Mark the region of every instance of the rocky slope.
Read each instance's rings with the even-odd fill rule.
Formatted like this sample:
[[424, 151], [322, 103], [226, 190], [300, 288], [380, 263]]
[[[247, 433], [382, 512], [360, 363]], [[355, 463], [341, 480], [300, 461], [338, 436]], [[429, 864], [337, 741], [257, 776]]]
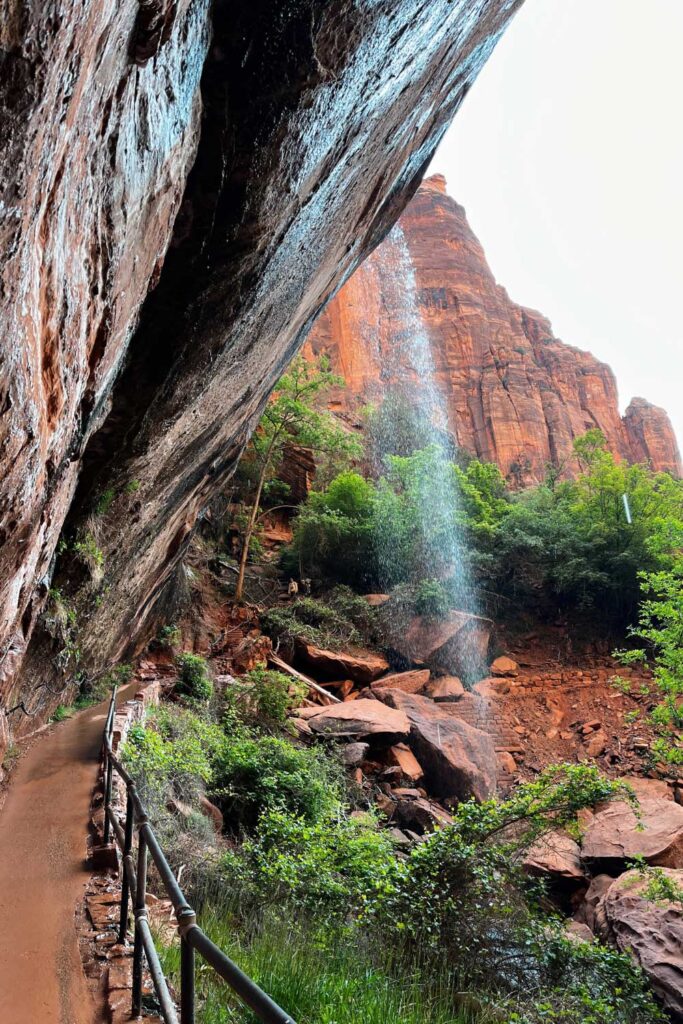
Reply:
[[[114, 7], [77, 1], [71, 5], [9, 5], [0, 27], [1, 238], [2, 242], [0, 432], [2, 467], [0, 490], [0, 697], [5, 708], [24, 697], [40, 716], [59, 701], [63, 684], [40, 642], [24, 660], [49, 587], [57, 585], [72, 609], [81, 667], [116, 658], [151, 621], [202, 507], [230, 473], [271, 387], [330, 295], [375, 246], [409, 200], [449, 122], [520, 0], [449, 0], [257, 2], [126, 0]], [[67, 537], [80, 546], [85, 579], [64, 559], [53, 581], [55, 550], [68, 513]], [[34, 699], [38, 679], [51, 682]]]
[[575, 470], [571, 441], [591, 427], [600, 427], [614, 453], [630, 461], [650, 460], [656, 469], [681, 473], [682, 466], [673, 430], [665, 412], [637, 397], [622, 418], [619, 413], [616, 382], [611, 369], [592, 356], [555, 338], [549, 321], [537, 312], [514, 304], [494, 279], [481, 246], [469, 227], [464, 209], [446, 194], [446, 179], [437, 175], [425, 180], [398, 222], [413, 266], [406, 268], [400, 240], [392, 233], [339, 292], [316, 323], [307, 342], [307, 352], [329, 352], [334, 368], [344, 376], [348, 387], [334, 395], [333, 408], [354, 419], [367, 401], [379, 402], [391, 387], [406, 385], [409, 393], [420, 385], [411, 353], [402, 342], [417, 330], [426, 333], [436, 380], [447, 407], [449, 430], [463, 449], [497, 463], [513, 484], [527, 484], [541, 479], [547, 461]]

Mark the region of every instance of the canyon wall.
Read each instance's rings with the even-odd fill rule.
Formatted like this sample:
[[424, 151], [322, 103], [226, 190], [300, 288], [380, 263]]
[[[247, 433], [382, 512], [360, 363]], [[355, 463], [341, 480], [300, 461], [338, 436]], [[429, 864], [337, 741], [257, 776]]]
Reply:
[[[163, 0], [27, 5], [10, 0], [0, 26], [0, 237], [4, 255], [0, 296], [0, 705], [6, 709], [23, 699], [33, 717], [11, 716], [14, 729], [29, 729], [65, 698], [76, 677], [118, 658], [152, 628], [199, 513], [230, 474], [276, 380], [328, 299], [382, 238], [413, 194], [445, 130], [520, 0], [291, 0], [216, 0]], [[58, 627], [46, 631], [43, 608], [49, 593]], [[0, 712], [0, 733], [9, 720]]]
[[514, 486], [542, 480], [547, 462], [562, 466], [570, 473], [577, 469], [572, 452], [572, 440], [594, 426], [602, 430], [613, 453], [629, 461], [650, 461], [654, 468], [681, 474], [681, 461], [672, 427], [665, 412], [641, 399], [634, 399], [623, 418], [619, 414], [616, 381], [610, 368], [596, 358], [555, 338], [549, 320], [532, 310], [516, 305], [494, 279], [481, 246], [468, 224], [464, 209], [446, 194], [446, 180], [439, 174], [425, 180], [398, 222], [413, 265], [407, 274], [396, 232], [384, 241], [337, 294], [313, 327], [306, 346], [306, 354], [328, 352], [334, 369], [344, 377], [347, 385], [332, 396], [331, 407], [355, 423], [368, 402], [376, 404], [403, 379], [419, 391], [421, 384], [414, 367], [407, 365], [406, 333], [417, 330], [426, 334], [437, 384], [445, 402], [448, 430], [462, 449], [496, 463]]

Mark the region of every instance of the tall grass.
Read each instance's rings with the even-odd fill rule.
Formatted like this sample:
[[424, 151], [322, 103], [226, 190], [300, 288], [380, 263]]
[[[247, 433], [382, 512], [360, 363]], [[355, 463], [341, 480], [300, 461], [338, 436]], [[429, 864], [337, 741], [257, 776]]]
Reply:
[[[202, 927], [218, 945], [284, 1009], [300, 1024], [466, 1024], [486, 1024], [488, 1019], [474, 1008], [468, 1008], [464, 1000], [454, 989], [447, 976], [438, 981], [427, 981], [417, 967], [407, 968], [396, 974], [373, 962], [368, 950], [358, 940], [358, 933], [316, 934], [275, 920], [264, 925], [254, 935], [246, 936], [231, 914], [211, 908], [201, 916]], [[198, 1024], [256, 1024], [257, 1018], [244, 1007], [210, 968], [198, 960], [197, 983], [198, 1005]], [[165, 970], [176, 983], [179, 977], [180, 958], [178, 944], [160, 949], [161, 960]]]

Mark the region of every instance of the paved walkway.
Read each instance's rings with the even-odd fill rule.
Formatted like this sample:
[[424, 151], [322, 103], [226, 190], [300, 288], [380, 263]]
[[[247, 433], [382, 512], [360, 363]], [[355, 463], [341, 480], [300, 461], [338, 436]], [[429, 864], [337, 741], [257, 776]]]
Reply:
[[16, 769], [0, 818], [0, 1024], [93, 1024], [96, 1013], [82, 969], [75, 924], [75, 911], [89, 875], [85, 862], [90, 801], [97, 774], [98, 759], [107, 707], [101, 704], [79, 714], [37, 738]]

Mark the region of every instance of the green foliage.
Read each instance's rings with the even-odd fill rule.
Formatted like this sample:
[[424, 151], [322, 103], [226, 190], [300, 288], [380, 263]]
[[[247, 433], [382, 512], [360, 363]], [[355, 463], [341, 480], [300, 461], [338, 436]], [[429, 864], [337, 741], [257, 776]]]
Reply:
[[111, 507], [116, 497], [116, 493], [114, 489], [110, 487], [100, 493], [95, 503], [94, 511], [96, 515], [105, 515]]
[[683, 764], [683, 553], [683, 525], [666, 522], [650, 540], [651, 549], [669, 560], [667, 568], [639, 574], [643, 597], [639, 610], [638, 623], [629, 631], [632, 638], [646, 646], [616, 653], [625, 664], [635, 664], [647, 661], [648, 656], [654, 660], [654, 677], [649, 688], [652, 696], [658, 697], [658, 702], [648, 715], [648, 721], [659, 734], [653, 746], [653, 752], [657, 759], [674, 766]]
[[167, 624], [160, 627], [157, 633], [157, 642], [163, 649], [173, 650], [178, 648], [182, 642], [182, 633], [180, 627], [173, 623]]
[[[341, 600], [346, 612], [338, 610], [334, 605], [334, 596], [331, 594], [329, 602], [308, 597], [299, 598], [287, 606], [272, 608], [261, 617], [261, 628], [275, 642], [279, 642], [280, 648], [286, 653], [293, 654], [296, 640], [300, 639], [328, 649], [338, 649], [362, 643], [363, 636], [352, 620], [347, 617], [348, 613], [356, 615], [357, 621], [362, 621], [356, 605], [351, 611], [351, 602]], [[371, 620], [369, 615], [364, 622], [368, 624]]]
[[285, 726], [288, 712], [299, 706], [307, 691], [305, 684], [299, 683], [283, 673], [261, 667], [257, 667], [242, 677], [243, 687], [236, 685], [230, 688], [226, 696], [226, 722], [239, 722], [268, 730], [274, 730]]
[[175, 687], [175, 692], [190, 702], [199, 703], [209, 701], [213, 694], [213, 685], [208, 673], [208, 666], [204, 658], [190, 652], [184, 652], [176, 657], [176, 664], [179, 674]]
[[140, 480], [134, 478], [127, 482], [124, 489], [126, 494], [131, 495], [136, 493], [140, 488], [141, 484]]
[[221, 749], [216, 766], [212, 792], [224, 811], [232, 830], [253, 829], [264, 810], [282, 810], [311, 823], [337, 809], [341, 795], [341, 772], [321, 750], [297, 747], [287, 740], [272, 736], [255, 736], [239, 733], [230, 737]]
[[144, 791], [161, 795], [167, 790], [174, 793], [198, 792], [202, 784], [210, 785], [215, 777], [215, 767], [220, 757], [226, 738], [218, 725], [206, 721], [189, 709], [160, 707], [145, 726], [136, 725], [132, 727], [122, 750], [122, 758]]
[[284, 903], [316, 918], [343, 923], [350, 915], [357, 916], [390, 881], [398, 863], [392, 856], [392, 844], [387, 832], [380, 830], [374, 816], [350, 817], [339, 813], [310, 821], [279, 810], [266, 811], [259, 820], [255, 835], [246, 839], [239, 850], [226, 856], [222, 867], [230, 886], [238, 885], [244, 913], [248, 902], [255, 909], [270, 905], [276, 907]]
[[61, 704], [57, 706], [52, 715], [50, 721], [57, 723], [61, 722], [71, 717], [74, 713], [74, 707]]
[[101, 577], [101, 572], [104, 566], [104, 554], [97, 544], [95, 537], [91, 532], [85, 532], [73, 543], [73, 550], [79, 559], [89, 570], [94, 579], [97, 575]]
[[420, 582], [417, 587], [414, 604], [417, 614], [429, 618], [438, 620], [447, 617], [451, 604], [450, 596], [447, 590], [439, 580], [427, 579]]

